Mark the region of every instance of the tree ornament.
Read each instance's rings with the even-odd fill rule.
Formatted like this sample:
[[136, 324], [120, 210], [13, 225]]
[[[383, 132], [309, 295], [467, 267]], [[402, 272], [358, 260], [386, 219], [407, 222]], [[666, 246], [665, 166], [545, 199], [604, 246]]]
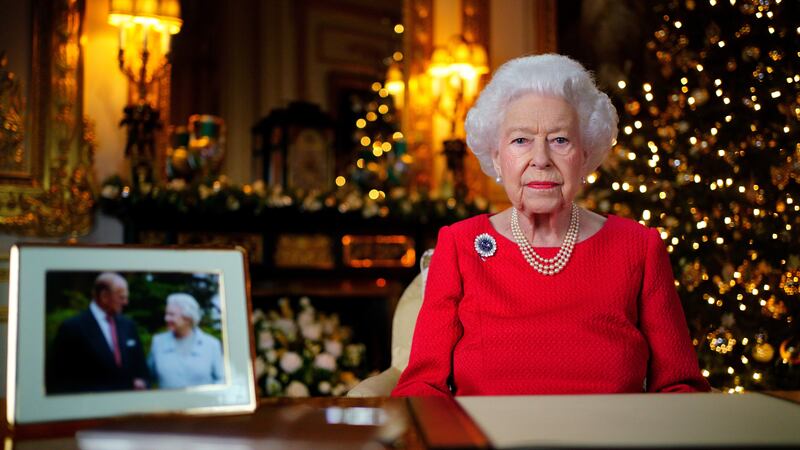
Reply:
[[771, 361], [774, 356], [775, 352], [774, 348], [769, 342], [763, 341], [754, 345], [751, 353], [754, 359], [759, 362], [763, 363], [767, 363]]
[[784, 340], [780, 345], [779, 352], [783, 363], [791, 365], [800, 365], [800, 337], [794, 336]]
[[723, 326], [722, 326], [717, 329], [707, 334], [706, 338], [710, 349], [721, 354], [725, 354], [732, 351], [737, 342], [733, 335], [733, 333]]
[[780, 283], [779, 284], [779, 288], [783, 290], [786, 294], [791, 296], [796, 295], [800, 292], [800, 269], [791, 269], [782, 274]]

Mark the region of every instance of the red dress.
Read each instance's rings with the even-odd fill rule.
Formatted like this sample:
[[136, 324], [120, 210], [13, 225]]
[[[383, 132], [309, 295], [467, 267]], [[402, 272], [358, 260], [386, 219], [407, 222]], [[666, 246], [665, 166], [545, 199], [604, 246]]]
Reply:
[[[709, 385], [701, 374], [675, 286], [668, 256], [657, 230], [645, 227], [634, 221], [610, 215], [598, 233], [575, 245], [570, 261], [560, 273], [551, 277], [537, 273], [525, 260], [516, 243], [496, 232], [485, 213], [441, 229], [429, 270], [424, 299], [416, 324], [409, 364], [391, 395], [400, 396], [451, 395], [450, 385], [456, 395], [515, 395], [709, 391]], [[495, 237], [496, 253], [482, 261], [474, 246], [475, 237], [485, 232]], [[544, 257], [553, 257], [558, 248], [536, 249]]]

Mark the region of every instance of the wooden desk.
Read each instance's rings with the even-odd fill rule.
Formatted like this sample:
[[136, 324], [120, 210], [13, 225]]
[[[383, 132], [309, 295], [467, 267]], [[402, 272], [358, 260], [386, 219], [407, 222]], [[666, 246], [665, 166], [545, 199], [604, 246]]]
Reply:
[[[164, 448], [176, 435], [183, 440], [176, 448], [197, 448], [193, 443], [216, 442], [211, 448], [225, 448], [226, 444], [236, 448], [283, 449], [389, 449], [422, 450], [433, 448], [488, 448], [488, 441], [458, 405], [454, 401], [433, 399], [349, 398], [263, 399], [254, 414], [221, 416], [155, 416], [38, 424], [18, 426], [12, 431], [4, 421], [2, 430], [7, 450], [78, 450], [80, 438], [116, 436], [127, 444], [138, 442], [141, 447], [128, 447], [124, 448]], [[384, 427], [326, 423], [325, 412], [340, 412], [330, 408], [379, 408], [387, 414]], [[409, 402], [425, 408], [421, 417], [415, 417]], [[426, 421], [429, 437], [422, 436], [419, 419]], [[95, 443], [103, 443], [95, 438]], [[153, 442], [161, 442], [154, 447]]]
[[[680, 441], [678, 434], [691, 435], [692, 430], [701, 432], [689, 441], [690, 448], [721, 447], [706, 439], [715, 433], [702, 431], [691, 416], [699, 414], [697, 408], [681, 408], [679, 413], [669, 412], [671, 403], [703, 404], [721, 415], [735, 416], [743, 397], [724, 394], [676, 394], [646, 395], [629, 394], [616, 396], [565, 396], [559, 402], [559, 396], [474, 398], [466, 397], [457, 400], [430, 398], [394, 399], [386, 398], [339, 398], [265, 399], [253, 414], [225, 416], [156, 416], [31, 425], [9, 430], [7, 425], [2, 428], [6, 450], [73, 450], [79, 448], [79, 439], [91, 433], [113, 433], [129, 449], [162, 448], [176, 436], [180, 444], [172, 448], [199, 450], [236, 444], [236, 449], [402, 449], [406, 450], [445, 449], [487, 449], [492, 447], [487, 439], [496, 429], [485, 433], [475, 423], [485, 421], [486, 410], [478, 411], [474, 421], [459, 402], [485, 401], [501, 412], [489, 413], [504, 421], [503, 426], [533, 420], [540, 429], [543, 419], [551, 420], [551, 427], [540, 431], [539, 438], [552, 434], [572, 439], [573, 445], [531, 444], [524, 448], [549, 447], [585, 448], [569, 429], [579, 425], [582, 433], [593, 433], [591, 429], [608, 423], [620, 433], [627, 448], [652, 448], [632, 436], [651, 429], [662, 434], [669, 431], [670, 424], [659, 420], [649, 424], [646, 418], [666, 414], [669, 422], [682, 422], [673, 442]], [[325, 412], [341, 413], [343, 408], [375, 408], [362, 411], [369, 415], [380, 409], [385, 414], [387, 427], [349, 425], [336, 420], [336, 414], [326, 417]], [[614, 424], [613, 418], [620, 415], [621, 406], [645, 402], [647, 407], [639, 410], [639, 427]], [[765, 393], [786, 402], [774, 405], [796, 417], [800, 404], [800, 391]], [[765, 448], [755, 439], [736, 446], [743, 448]], [[502, 449], [508, 436], [501, 434], [492, 444]], [[772, 442], [772, 448], [786, 448], [785, 444]], [[796, 430], [800, 440], [800, 429], [789, 424], [787, 430]], [[515, 427], [531, 430], [537, 427], [528, 425]], [[602, 446], [600, 441], [591, 441], [594, 447]], [[589, 415], [593, 409], [603, 414]], [[765, 421], [779, 418], [762, 417]], [[766, 411], [767, 416], [778, 412]], [[753, 419], [753, 426], [761, 422]], [[608, 428], [599, 434], [608, 434]], [[204, 443], [206, 447], [193, 444]]]

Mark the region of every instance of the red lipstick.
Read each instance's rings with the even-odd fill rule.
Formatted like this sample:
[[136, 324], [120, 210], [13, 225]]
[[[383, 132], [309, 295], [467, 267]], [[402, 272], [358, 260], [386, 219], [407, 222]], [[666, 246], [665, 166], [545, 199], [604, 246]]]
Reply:
[[533, 189], [550, 189], [558, 186], [559, 184], [554, 182], [544, 181], [535, 181], [533, 182], [527, 183], [526, 186]]

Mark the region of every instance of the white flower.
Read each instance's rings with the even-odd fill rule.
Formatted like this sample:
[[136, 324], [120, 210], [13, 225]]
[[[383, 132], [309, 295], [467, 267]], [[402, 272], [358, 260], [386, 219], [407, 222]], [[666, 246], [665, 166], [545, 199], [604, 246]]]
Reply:
[[306, 308], [297, 316], [297, 323], [302, 327], [313, 323], [315, 314], [313, 308]]
[[277, 396], [282, 395], [282, 385], [274, 378], [268, 377], [266, 384], [266, 388], [268, 396]]
[[272, 333], [269, 331], [261, 331], [259, 334], [259, 343], [258, 347], [260, 350], [264, 350], [273, 348], [275, 343]]
[[336, 370], [336, 358], [330, 354], [324, 352], [317, 355], [314, 360], [314, 365], [321, 369], [327, 370], [332, 372]]
[[304, 308], [311, 308], [310, 298], [308, 296], [304, 296], [299, 299], [299, 304]]
[[291, 374], [298, 370], [302, 365], [302, 359], [297, 353], [293, 352], [285, 352], [280, 359], [280, 367], [287, 373]]
[[275, 328], [282, 332], [289, 340], [294, 340], [296, 336], [297, 330], [297, 326], [293, 320], [284, 318], [282, 318], [275, 321], [274, 324]]
[[320, 339], [322, 334], [322, 326], [318, 323], [315, 323], [304, 326], [301, 326], [301, 330], [302, 334], [306, 339], [315, 341]]
[[329, 382], [325, 381], [320, 381], [318, 386], [317, 387], [320, 393], [325, 394], [326, 394], [331, 391], [331, 385]]
[[275, 363], [277, 359], [277, 352], [273, 349], [271, 349], [267, 351], [265, 355], [266, 359], [269, 363]]
[[330, 354], [337, 358], [341, 356], [342, 352], [342, 342], [335, 340], [325, 340], [324, 345], [325, 352]]
[[309, 397], [309, 392], [307, 386], [300, 382], [295, 380], [295, 381], [290, 382], [286, 389], [286, 395], [289, 397]]
[[331, 335], [338, 328], [339, 324], [339, 320], [338, 315], [334, 315], [327, 317], [323, 316], [321, 320], [323, 328], [324, 335]]
[[266, 371], [266, 367], [264, 362], [262, 358], [256, 358], [255, 364], [255, 368], [256, 378], [260, 378]]
[[277, 368], [273, 365], [269, 365], [266, 370], [267, 374], [269, 377], [273, 378], [277, 377], [278, 373], [278, 372]]
[[259, 322], [265, 320], [265, 316], [262, 310], [261, 309], [257, 309], [253, 311], [252, 317], [252, 321], [254, 324]]

